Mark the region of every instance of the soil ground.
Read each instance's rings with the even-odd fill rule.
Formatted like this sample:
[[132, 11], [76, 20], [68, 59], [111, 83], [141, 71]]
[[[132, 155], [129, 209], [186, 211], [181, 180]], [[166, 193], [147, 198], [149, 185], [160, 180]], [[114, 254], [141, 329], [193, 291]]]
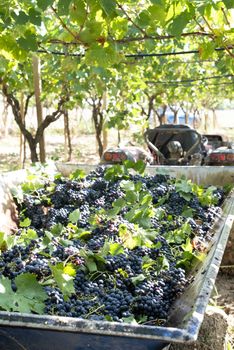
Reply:
[[228, 316], [229, 329], [228, 330], [228, 341], [230, 345], [230, 350], [234, 350], [234, 266], [228, 268], [224, 267], [224, 268], [221, 267], [220, 271], [216, 280], [216, 290], [214, 290], [213, 297], [211, 298], [211, 302], [213, 301], [215, 305], [222, 308]]
[[[234, 260], [231, 266], [221, 268], [216, 281], [216, 286], [213, 292], [213, 294], [210, 300], [210, 304], [223, 309], [228, 316], [229, 327], [228, 334], [228, 348], [223, 350], [234, 350]], [[73, 137], [72, 143], [73, 145], [73, 151], [72, 162], [77, 163], [96, 164], [100, 161], [97, 155], [96, 144], [94, 135], [87, 134], [89, 135], [81, 135], [78, 137]], [[10, 137], [0, 139], [0, 173], [3, 172], [15, 170], [20, 168], [19, 153], [19, 137], [15, 136], [8, 136]], [[47, 146], [47, 159], [65, 161], [63, 141], [63, 136], [59, 135], [54, 135], [46, 138]], [[116, 145], [117, 143], [115, 135], [113, 136], [111, 144]], [[30, 164], [28, 160], [26, 164]]]

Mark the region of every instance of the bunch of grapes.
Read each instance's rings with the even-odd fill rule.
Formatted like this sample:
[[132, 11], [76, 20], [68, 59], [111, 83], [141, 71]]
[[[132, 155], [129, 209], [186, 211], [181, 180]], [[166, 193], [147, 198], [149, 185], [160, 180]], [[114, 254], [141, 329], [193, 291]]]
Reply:
[[[184, 266], [181, 265], [183, 250], [178, 241], [167, 240], [186, 223], [190, 228], [185, 239], [197, 237], [201, 240], [211, 239], [209, 231], [216, 217], [220, 212], [220, 207], [213, 205], [207, 206], [201, 205], [195, 194], [191, 194], [191, 199], [187, 200], [176, 191], [175, 180], [163, 175], [145, 176], [129, 174], [127, 180], [134, 185], [141, 183], [139, 190], [139, 198], [144, 195], [150, 198], [148, 206], [152, 210], [144, 220], [144, 216], [137, 222], [137, 216], [143, 215], [139, 205], [136, 209], [137, 215], [129, 216], [135, 203], [128, 203], [123, 185], [123, 178], [107, 181], [104, 167], [99, 167], [84, 178], [75, 180], [57, 179], [52, 185], [47, 183], [39, 190], [25, 194], [23, 202], [17, 202], [20, 221], [29, 218], [29, 226], [16, 232], [17, 242], [10, 248], [5, 248], [0, 258], [0, 276], [11, 278], [13, 291], [17, 290], [14, 280], [18, 275], [28, 272], [36, 276], [37, 280], [42, 284], [47, 295], [44, 312], [47, 314], [82, 318], [94, 320], [105, 320], [123, 322], [133, 319], [140, 323], [145, 322], [149, 325], [162, 324], [167, 320], [171, 305], [182, 292], [188, 283]], [[53, 275], [51, 267], [57, 264], [72, 266], [72, 292], [65, 296]], [[114, 207], [114, 203], [121, 198], [126, 203], [112, 215], [108, 215]], [[223, 199], [223, 192], [217, 189], [216, 194], [219, 206]], [[78, 209], [80, 214], [75, 223], [71, 218], [71, 214]], [[182, 213], [188, 208], [192, 210], [193, 216], [189, 218]], [[37, 234], [34, 238], [26, 237], [30, 229]], [[120, 235], [120, 228], [123, 223], [125, 231]]]

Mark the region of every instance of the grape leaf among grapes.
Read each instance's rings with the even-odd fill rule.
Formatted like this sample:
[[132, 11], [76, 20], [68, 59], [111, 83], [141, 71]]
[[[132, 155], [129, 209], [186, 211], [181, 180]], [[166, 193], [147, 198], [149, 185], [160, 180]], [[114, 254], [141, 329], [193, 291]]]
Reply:
[[[18, 244], [23, 244], [27, 245], [32, 241], [30, 240], [34, 240], [38, 238], [37, 232], [35, 230], [31, 229], [23, 229], [21, 234], [18, 240], [17, 241]], [[31, 222], [31, 220], [27, 219], [28, 220]]]
[[74, 280], [74, 277], [67, 273], [69, 272], [70, 274], [70, 269], [69, 271], [63, 263], [56, 263], [58, 264], [54, 265], [49, 264], [50, 267], [55, 281], [66, 299], [68, 297], [75, 293], [75, 292], [73, 280]]
[[0, 251], [5, 251], [3, 250], [11, 249], [15, 244], [17, 237], [14, 235], [10, 235], [4, 232], [1, 232], [0, 230]]
[[121, 244], [117, 243], [112, 243], [111, 245], [110, 243], [109, 250], [110, 254], [113, 255], [123, 254], [124, 252], [124, 250]]
[[77, 222], [80, 218], [81, 217], [80, 210], [78, 209], [76, 209], [69, 214], [69, 221], [73, 223], [73, 224], [77, 223]]
[[48, 296], [43, 289], [43, 288], [37, 281], [35, 275], [28, 273], [23, 274], [19, 275], [15, 278], [15, 283], [17, 288], [16, 292], [13, 291], [11, 285], [11, 280], [8, 278], [2, 276], [0, 279], [0, 308], [7, 311], [15, 311], [19, 312], [26, 313], [34, 312], [39, 314], [43, 314], [44, 310], [44, 302]]
[[144, 274], [140, 274], [138, 275], [137, 275], [131, 278], [132, 283], [136, 286], [138, 284], [146, 279], [146, 276]]
[[19, 226], [22, 227], [27, 227], [31, 225], [31, 219], [27, 218], [26, 218], [22, 221], [20, 221]]
[[129, 228], [124, 224], [120, 224], [122, 225], [119, 225], [119, 235], [123, 242], [123, 246], [126, 248], [130, 249], [134, 249], [135, 247], [139, 246], [141, 242], [138, 236], [134, 235], [133, 234]]

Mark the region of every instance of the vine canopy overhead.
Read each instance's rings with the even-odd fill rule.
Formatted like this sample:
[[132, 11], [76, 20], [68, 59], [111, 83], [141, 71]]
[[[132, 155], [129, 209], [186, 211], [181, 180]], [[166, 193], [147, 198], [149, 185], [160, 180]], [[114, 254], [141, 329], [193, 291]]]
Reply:
[[0, 0], [0, 59], [7, 62], [14, 60], [24, 63], [30, 52], [44, 52], [49, 54], [57, 50], [65, 55], [71, 55], [78, 54], [80, 59], [86, 64], [108, 68], [118, 64], [126, 60], [126, 56], [132, 54], [153, 53], [162, 53], [193, 50], [199, 55], [201, 60], [226, 54], [226, 62], [234, 71], [234, 0], [215, 1], [207, 0], [183, 0], [179, 1], [173, 0], [147, 0], [143, 1], [123, 0], [26, 0], [19, 1], [13, 0]]

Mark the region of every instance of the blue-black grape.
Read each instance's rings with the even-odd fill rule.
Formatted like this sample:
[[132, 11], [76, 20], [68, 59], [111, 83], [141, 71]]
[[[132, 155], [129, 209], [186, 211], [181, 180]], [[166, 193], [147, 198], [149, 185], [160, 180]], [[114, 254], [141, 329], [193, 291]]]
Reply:
[[[48, 183], [41, 189], [25, 195], [22, 203], [17, 203], [20, 219], [27, 217], [31, 220], [29, 228], [35, 230], [37, 238], [14, 244], [12, 248], [3, 250], [0, 260], [0, 276], [10, 277], [13, 291], [17, 289], [14, 278], [23, 273], [33, 273], [40, 282], [51, 281], [49, 285], [44, 287], [47, 297], [45, 308], [45, 314], [84, 318], [97, 321], [110, 320], [123, 323], [124, 318], [134, 318], [139, 322], [145, 322], [149, 325], [161, 324], [167, 320], [172, 303], [182, 293], [188, 282], [184, 269], [178, 266], [178, 261], [183, 251], [178, 243], [168, 242], [166, 238], [168, 233], [180, 229], [186, 221], [191, 228], [188, 238], [198, 237], [200, 247], [211, 239], [210, 228], [220, 212], [219, 206], [223, 200], [223, 191], [218, 189], [215, 193], [218, 205], [202, 206], [198, 198], [192, 193], [190, 199], [185, 199], [176, 189], [174, 180], [165, 175], [145, 176], [130, 174], [128, 180], [136, 184], [141, 183], [140, 191], [149, 195], [154, 209], [150, 215], [148, 227], [145, 229], [144, 220], [138, 222], [126, 220], [127, 215], [136, 203], [126, 204], [113, 216], [108, 216], [108, 211], [113, 208], [113, 203], [118, 199], [125, 198], [125, 192], [120, 179], [111, 182], [105, 179], [105, 167], [100, 166], [84, 179], [79, 180], [59, 179], [55, 180], [52, 189]], [[51, 266], [57, 264], [72, 266], [72, 275], [74, 292], [65, 297], [52, 277]], [[78, 208], [81, 216], [69, 227], [69, 215]], [[119, 252], [111, 251], [102, 252], [107, 244], [123, 246]], [[119, 232], [121, 223], [126, 226], [126, 237], [120, 237]], [[192, 209], [193, 216], [188, 218], [183, 214], [186, 209]], [[15, 236], [20, 238], [26, 229], [20, 228]], [[142, 226], [145, 230], [138, 236], [138, 230]], [[65, 228], [56, 232], [58, 224]], [[158, 215], [158, 207], [162, 215]], [[150, 240], [145, 237], [149, 233]], [[163, 259], [167, 262], [163, 266]], [[86, 231], [87, 235], [81, 235]]]

